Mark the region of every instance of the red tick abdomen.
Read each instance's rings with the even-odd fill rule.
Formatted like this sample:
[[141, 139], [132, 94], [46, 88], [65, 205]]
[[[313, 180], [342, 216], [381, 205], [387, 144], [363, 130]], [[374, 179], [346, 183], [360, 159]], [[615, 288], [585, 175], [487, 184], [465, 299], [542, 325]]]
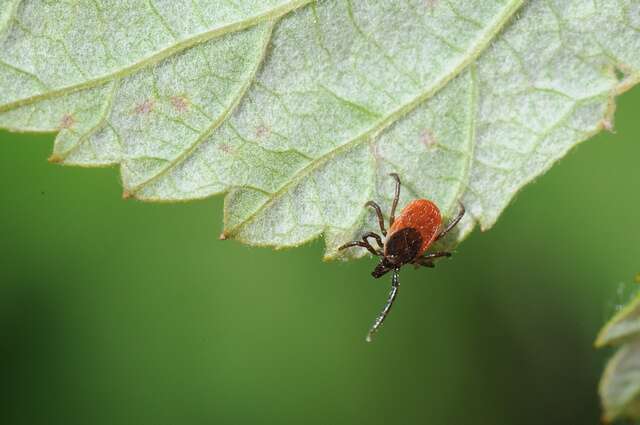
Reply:
[[420, 233], [422, 240], [422, 244], [417, 256], [422, 255], [428, 248], [437, 236], [441, 230], [442, 220], [440, 212], [437, 206], [431, 201], [424, 199], [417, 199], [407, 204], [388, 231], [387, 239], [397, 231], [404, 228], [414, 228]]

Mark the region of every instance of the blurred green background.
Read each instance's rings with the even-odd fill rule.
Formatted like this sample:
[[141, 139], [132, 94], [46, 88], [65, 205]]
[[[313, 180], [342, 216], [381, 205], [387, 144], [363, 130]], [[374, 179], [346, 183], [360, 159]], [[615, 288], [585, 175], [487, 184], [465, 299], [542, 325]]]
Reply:
[[476, 232], [460, 246], [455, 257], [432, 270], [404, 270], [399, 302], [375, 342], [367, 345], [363, 337], [387, 295], [389, 281], [370, 278], [373, 259], [347, 263], [322, 263], [322, 241], [293, 250], [277, 252], [220, 240], [222, 198], [184, 204], [148, 204], [122, 200], [117, 170], [67, 168], [46, 163], [54, 136], [0, 133], [0, 380], [2, 424], [417, 424], [598, 424], [597, 382], [608, 353], [594, 351], [592, 341], [617, 299], [616, 289], [640, 271], [640, 166], [640, 90], [635, 90], [620, 97], [615, 134], [603, 134], [575, 149], [545, 176], [519, 194], [491, 232]]

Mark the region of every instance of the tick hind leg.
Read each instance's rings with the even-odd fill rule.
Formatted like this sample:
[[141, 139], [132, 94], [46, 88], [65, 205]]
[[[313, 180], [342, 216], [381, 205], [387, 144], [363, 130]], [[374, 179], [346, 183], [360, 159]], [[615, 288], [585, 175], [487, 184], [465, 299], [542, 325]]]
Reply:
[[451, 257], [452, 253], [444, 251], [440, 251], [442, 252], [437, 252], [429, 254], [419, 257], [412, 262], [417, 267], [421, 267], [419, 266], [425, 267], [434, 268], [435, 266], [434, 260], [438, 258], [445, 257]]
[[[392, 226], [395, 220], [395, 213], [399, 200], [400, 191], [401, 183], [399, 176], [395, 173], [391, 173], [390, 176], [392, 176], [396, 182], [395, 192], [390, 213], [389, 224], [390, 228]], [[376, 214], [381, 232], [384, 237], [387, 233], [384, 222], [384, 218], [380, 206], [374, 201], [369, 201], [364, 205], [373, 208]]]
[[401, 182], [399, 177], [397, 173], [391, 173], [390, 176], [393, 177], [396, 182], [395, 191], [391, 209], [390, 213], [389, 226], [391, 227], [395, 220], [395, 213], [399, 200], [401, 186]]
[[460, 210], [454, 219], [450, 221], [448, 225], [439, 233], [435, 240], [438, 240], [442, 238], [457, 225], [464, 215], [466, 210], [463, 204], [459, 202]]
[[374, 201], [369, 201], [364, 205], [373, 208], [376, 214], [381, 232], [385, 237], [387, 233], [385, 228], [384, 219], [380, 206]]

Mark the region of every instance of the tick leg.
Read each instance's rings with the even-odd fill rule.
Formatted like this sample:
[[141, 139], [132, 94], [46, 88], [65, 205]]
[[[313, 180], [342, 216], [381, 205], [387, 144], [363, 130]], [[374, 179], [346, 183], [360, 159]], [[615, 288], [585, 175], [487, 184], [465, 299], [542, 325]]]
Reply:
[[391, 173], [390, 176], [393, 177], [396, 182], [395, 192], [393, 200], [390, 215], [389, 224], [390, 228], [393, 224], [395, 220], [395, 213], [396, 209], [399, 199], [401, 183], [399, 176], [395, 173]]
[[362, 236], [363, 241], [368, 242], [368, 238], [374, 238], [376, 241], [380, 249], [384, 249], [384, 246], [381, 237], [377, 234], [373, 232], [367, 232]]
[[444, 251], [439, 251], [441, 252], [437, 252], [426, 255], [419, 257], [419, 260], [428, 261], [438, 258], [443, 257], [451, 257], [453, 253]]
[[444, 257], [449, 257], [452, 255], [450, 252], [441, 252], [437, 252], [416, 258], [412, 263], [417, 267], [423, 266], [424, 267], [434, 268], [435, 266], [434, 259]]
[[397, 268], [393, 270], [391, 290], [388, 296], [387, 301], [381, 312], [375, 320], [372, 326], [367, 335], [366, 340], [367, 342], [371, 342], [373, 337], [383, 323], [387, 316], [390, 310], [393, 305], [397, 295], [399, 287], [399, 273]]
[[414, 263], [415, 268], [424, 267], [432, 268], [436, 267], [432, 260], [426, 260], [421, 257], [414, 260], [413, 265]]
[[459, 202], [460, 210], [455, 218], [448, 224], [444, 230], [442, 230], [435, 240], [438, 240], [445, 236], [449, 231], [455, 227], [462, 218], [464, 215], [466, 210], [463, 204]]
[[338, 248], [338, 250], [342, 250], [350, 247], [354, 247], [357, 246], [365, 248], [371, 253], [376, 256], [380, 256], [380, 253], [375, 250], [370, 244], [369, 242], [365, 240], [366, 241], [353, 241], [343, 245]]
[[375, 211], [379, 224], [381, 232], [385, 237], [387, 233], [384, 224], [384, 218], [380, 207], [376, 202], [372, 201], [368, 201], [365, 205], [366, 206], [372, 207]]

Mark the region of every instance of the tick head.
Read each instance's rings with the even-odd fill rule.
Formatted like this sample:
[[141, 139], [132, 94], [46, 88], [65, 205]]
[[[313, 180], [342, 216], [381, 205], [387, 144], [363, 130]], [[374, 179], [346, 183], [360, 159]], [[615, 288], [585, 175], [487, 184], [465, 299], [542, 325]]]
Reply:
[[381, 277], [389, 271], [390, 271], [390, 268], [386, 267], [383, 263], [383, 261], [381, 261], [375, 268], [371, 274], [374, 278], [379, 278]]
[[394, 256], [384, 256], [381, 260], [377, 265], [372, 273], [371, 273], [374, 278], [379, 278], [381, 277], [390, 271], [400, 266], [396, 262], [397, 258]]

